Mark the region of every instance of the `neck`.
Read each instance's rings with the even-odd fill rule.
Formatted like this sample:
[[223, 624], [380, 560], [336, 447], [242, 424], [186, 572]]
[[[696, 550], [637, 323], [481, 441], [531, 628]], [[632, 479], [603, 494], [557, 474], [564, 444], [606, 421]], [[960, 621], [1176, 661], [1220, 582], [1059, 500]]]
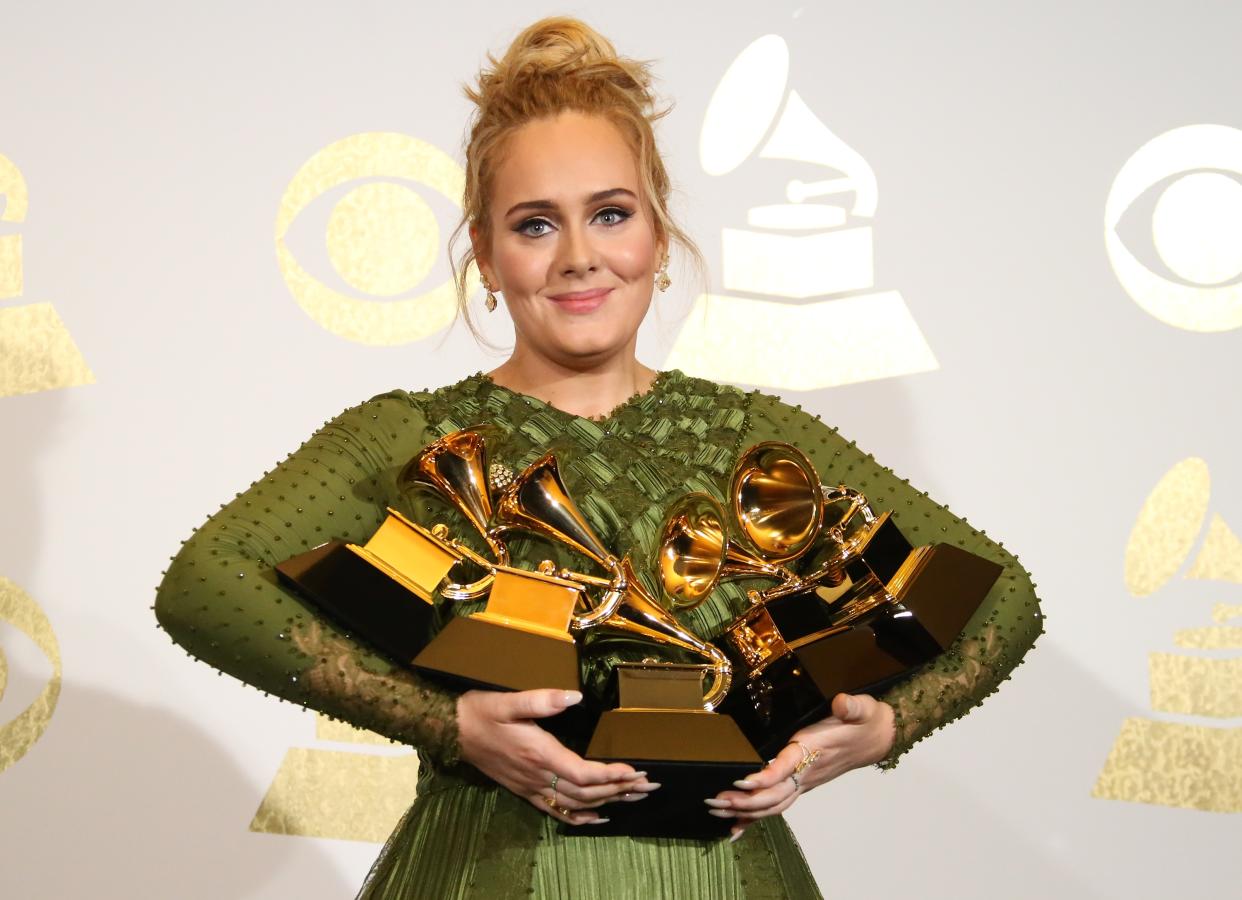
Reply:
[[493, 382], [510, 390], [532, 396], [570, 414], [589, 418], [606, 414], [636, 394], [647, 392], [658, 373], [640, 362], [631, 354], [624, 354], [604, 362], [579, 368], [515, 351], [511, 358], [489, 374]]

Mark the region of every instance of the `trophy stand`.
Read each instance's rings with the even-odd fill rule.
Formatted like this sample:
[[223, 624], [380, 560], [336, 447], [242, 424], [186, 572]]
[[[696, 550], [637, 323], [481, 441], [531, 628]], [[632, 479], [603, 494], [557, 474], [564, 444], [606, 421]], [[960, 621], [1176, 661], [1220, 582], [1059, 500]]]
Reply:
[[464, 558], [459, 546], [447, 538], [446, 529], [424, 529], [389, 506], [386, 520], [364, 546], [334, 539], [276, 564], [277, 581], [300, 593], [351, 632], [399, 663], [406, 664], [424, 647], [434, 612], [433, 598], [453, 567]]
[[655, 836], [714, 838], [727, 834], [734, 822], [709, 814], [704, 799], [733, 788], [733, 782], [762, 769], [763, 761], [731, 717], [703, 709], [703, 666], [666, 663], [622, 663], [615, 667], [620, 707], [602, 714], [584, 756], [588, 759], [603, 762], [625, 762], [648, 774], [648, 779], [663, 786], [639, 803], [616, 802], [606, 806], [608, 824], [563, 827], [569, 834]]
[[415, 668], [469, 688], [518, 691], [540, 688], [581, 690], [577, 646], [568, 628], [575, 609], [585, 591], [582, 585], [555, 576], [506, 566], [496, 566], [485, 611], [451, 618], [444, 628], [412, 661]]

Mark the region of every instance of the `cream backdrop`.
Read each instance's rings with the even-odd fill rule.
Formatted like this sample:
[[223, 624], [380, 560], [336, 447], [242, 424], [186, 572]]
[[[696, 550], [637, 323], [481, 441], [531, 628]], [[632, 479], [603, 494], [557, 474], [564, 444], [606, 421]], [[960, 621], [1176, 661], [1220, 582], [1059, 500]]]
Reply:
[[[676, 204], [713, 265], [706, 299], [679, 267], [640, 336], [645, 361], [766, 387], [806, 406], [1018, 553], [1038, 581], [1049, 630], [1009, 683], [978, 710], [915, 749], [894, 773], [856, 772], [802, 799], [789, 817], [828, 896], [1014, 897], [1236, 896], [1242, 792], [1242, 494], [1237, 397], [1242, 366], [1242, 88], [1235, 61], [1242, 14], [1235, 3], [775, 3], [510, 4], [4, 3], [0, 142], [0, 892], [5, 897], [351, 897], [413, 787], [413, 756], [269, 698], [184, 657], [156, 627], [150, 607], [162, 568], [194, 527], [344, 408], [392, 387], [431, 387], [496, 364], [451, 318], [444, 245], [459, 207], [465, 78], [530, 19], [559, 10], [581, 14], [633, 55], [657, 59], [664, 92], [678, 103], [659, 133], [679, 191]], [[507, 323], [499, 312], [485, 324], [503, 342]]]

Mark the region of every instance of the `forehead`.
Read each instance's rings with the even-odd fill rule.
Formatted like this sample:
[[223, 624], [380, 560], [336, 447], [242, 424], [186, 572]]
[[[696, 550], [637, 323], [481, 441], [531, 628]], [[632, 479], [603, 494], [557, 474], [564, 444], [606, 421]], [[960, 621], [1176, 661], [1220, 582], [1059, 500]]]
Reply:
[[564, 111], [556, 117], [536, 120], [523, 125], [510, 137], [492, 182], [494, 210], [502, 216], [512, 203], [535, 199], [547, 199], [566, 204], [576, 202], [593, 192], [622, 186], [638, 194], [637, 163], [621, 131], [605, 117]]

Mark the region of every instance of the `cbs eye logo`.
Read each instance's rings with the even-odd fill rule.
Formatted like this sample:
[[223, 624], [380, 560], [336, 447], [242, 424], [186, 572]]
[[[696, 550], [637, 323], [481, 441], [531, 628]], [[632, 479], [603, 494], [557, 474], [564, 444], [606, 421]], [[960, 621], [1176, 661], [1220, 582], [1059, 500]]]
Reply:
[[[324, 328], [340, 337], [370, 345], [396, 345], [419, 340], [445, 327], [455, 316], [456, 291], [446, 265], [437, 276], [436, 266], [442, 248], [440, 221], [451, 212], [459, 212], [465, 174], [453, 159], [435, 146], [404, 134], [375, 132], [353, 135], [321, 149], [304, 164], [289, 183], [280, 203], [274, 232], [279, 268], [300, 307]], [[302, 240], [292, 227], [298, 218], [317, 219], [323, 241]], [[315, 277], [297, 258], [309, 259], [326, 248], [327, 260], [316, 260], [326, 277]], [[411, 185], [429, 187], [438, 195], [429, 198], [447, 214], [439, 217], [426, 196]], [[289, 244], [299, 248], [296, 256]]]
[[[1105, 206], [1105, 242], [1110, 263], [1121, 285], [1138, 305], [1157, 319], [1175, 327], [1198, 332], [1217, 332], [1242, 327], [1242, 131], [1221, 125], [1200, 124], [1173, 129], [1149, 141], [1128, 159], [1115, 178]], [[1144, 232], [1153, 248], [1143, 254], [1154, 263], [1147, 266], [1126, 246], [1118, 232]], [[1149, 217], [1149, 227], [1132, 229], [1122, 219], [1141, 218]]]

